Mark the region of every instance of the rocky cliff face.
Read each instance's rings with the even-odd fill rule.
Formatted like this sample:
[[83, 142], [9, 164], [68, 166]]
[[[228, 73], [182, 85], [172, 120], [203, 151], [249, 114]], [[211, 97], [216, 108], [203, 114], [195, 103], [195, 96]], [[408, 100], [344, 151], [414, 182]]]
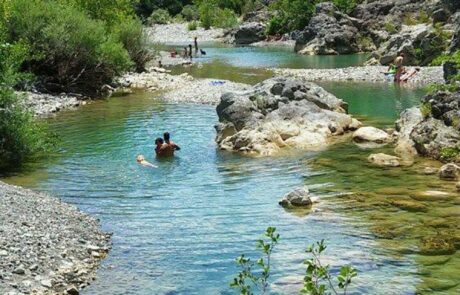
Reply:
[[300, 31], [293, 32], [291, 36], [296, 42], [296, 50], [302, 54], [346, 54], [366, 51], [373, 52], [372, 62], [386, 65], [392, 61], [399, 52], [404, 52], [406, 56], [406, 63], [416, 65], [427, 65], [438, 55], [449, 47], [451, 52], [458, 49], [460, 45], [459, 39], [460, 19], [457, 1], [437, 0], [384, 0], [380, 1], [367, 1], [363, 4], [359, 5], [348, 15], [341, 12], [330, 2], [317, 4], [315, 13], [307, 27]]
[[423, 98], [422, 112], [423, 118], [419, 116], [420, 112], [408, 110], [402, 113], [401, 118], [397, 123], [397, 128], [405, 136], [401, 136], [398, 145], [402, 143], [412, 145], [419, 154], [441, 160], [446, 161], [460, 161], [460, 92], [451, 93], [445, 92], [440, 92], [428, 95]]
[[228, 93], [223, 95], [217, 109], [220, 124], [216, 125], [217, 134], [216, 140], [220, 149], [266, 156], [279, 152], [282, 147], [289, 147], [310, 150], [315, 150], [323, 148], [333, 142], [334, 138], [358, 127], [360, 123], [346, 113], [347, 105], [342, 101], [315, 84], [302, 82], [297, 80], [279, 77], [270, 79], [256, 85], [249, 91]]

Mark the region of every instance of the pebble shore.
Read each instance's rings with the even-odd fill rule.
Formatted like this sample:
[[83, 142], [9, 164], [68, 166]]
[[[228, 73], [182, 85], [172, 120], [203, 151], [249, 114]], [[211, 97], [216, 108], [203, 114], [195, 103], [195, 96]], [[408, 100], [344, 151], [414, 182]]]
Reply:
[[173, 75], [166, 73], [164, 69], [154, 68], [148, 72], [140, 73], [132, 73], [121, 78], [119, 82], [123, 89], [136, 89], [146, 91], [165, 91], [159, 98], [167, 102], [180, 103], [188, 103], [207, 104], [218, 105], [221, 94], [232, 91], [243, 91], [249, 89], [251, 85], [233, 82], [226, 80], [204, 79], [196, 79], [186, 73], [179, 75]]
[[[383, 73], [387, 71], [388, 67], [382, 66], [364, 66], [362, 67], [353, 67], [333, 69], [283, 69], [275, 68], [271, 69], [276, 75], [280, 75], [302, 79], [306, 81], [310, 81], [317, 82], [321, 81], [330, 82], [375, 82], [379, 83], [392, 82], [392, 80], [387, 78]], [[408, 82], [403, 84], [418, 86], [423, 86], [435, 83], [444, 83], [443, 72], [442, 67], [422, 67], [419, 73], [410, 78]], [[413, 67], [407, 67], [410, 70], [415, 68]]]
[[67, 204], [53, 197], [26, 189], [0, 182], [0, 294], [5, 295], [36, 294], [79, 294], [79, 290], [89, 285], [95, 278], [95, 271], [101, 260], [106, 256], [110, 246], [110, 234], [101, 231], [98, 220], [79, 211], [75, 206]]
[[27, 108], [33, 112], [37, 116], [43, 116], [58, 112], [59, 111], [65, 109], [74, 108], [86, 104], [87, 102], [75, 96], [70, 96], [65, 94], [59, 95], [53, 95], [40, 93], [26, 92], [18, 92], [19, 95], [25, 95], [25, 100], [24, 102]]
[[224, 36], [224, 30], [219, 28], [213, 28], [206, 30], [199, 26], [196, 30], [189, 31], [186, 23], [173, 23], [175, 24], [155, 25], [150, 27], [146, 27], [145, 30], [150, 42], [154, 43], [169, 44], [191, 44], [196, 36], [199, 42], [214, 42], [221, 41]]

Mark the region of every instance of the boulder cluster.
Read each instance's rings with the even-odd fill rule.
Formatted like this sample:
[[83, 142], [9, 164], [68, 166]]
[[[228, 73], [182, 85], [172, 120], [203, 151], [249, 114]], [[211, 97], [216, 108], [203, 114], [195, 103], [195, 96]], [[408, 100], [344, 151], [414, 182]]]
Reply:
[[248, 91], [226, 93], [222, 96], [217, 109], [219, 123], [216, 127], [217, 133], [216, 140], [220, 149], [267, 156], [278, 152], [284, 147], [289, 147], [307, 150], [319, 150], [334, 142], [335, 139], [351, 130], [356, 130], [361, 123], [346, 113], [347, 104], [314, 83], [304, 82], [297, 80], [278, 77], [261, 82]]

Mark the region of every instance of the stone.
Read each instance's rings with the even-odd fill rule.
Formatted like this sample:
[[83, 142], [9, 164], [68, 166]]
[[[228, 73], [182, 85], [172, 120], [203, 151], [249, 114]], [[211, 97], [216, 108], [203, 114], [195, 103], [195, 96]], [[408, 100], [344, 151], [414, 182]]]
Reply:
[[52, 281], [49, 279], [43, 279], [45, 280], [41, 280], [40, 283], [43, 287], [50, 288], [52, 288], [53, 284], [52, 286]]
[[460, 191], [460, 182], [457, 182], [456, 184], [456, 188], [459, 193]]
[[449, 163], [442, 166], [439, 171], [439, 176], [441, 179], [452, 180], [456, 180], [460, 171], [460, 167], [457, 165], [453, 163]]
[[439, 173], [439, 169], [438, 168], [430, 167], [426, 167], [423, 169], [423, 173], [426, 175], [432, 175], [437, 174]]
[[401, 166], [400, 160], [402, 160], [400, 158], [395, 156], [389, 155], [383, 153], [380, 153], [376, 154], [372, 154], [368, 157], [368, 161], [379, 166], [393, 167], [397, 167]]
[[78, 290], [75, 286], [71, 285], [73, 286], [71, 286], [66, 289], [66, 293], [70, 295], [78, 295], [80, 294]]
[[26, 274], [25, 273], [25, 271], [24, 266], [20, 265], [21, 266], [16, 267], [13, 271], [12, 273], [22, 275]]
[[315, 12], [308, 25], [303, 30], [292, 32], [291, 37], [296, 41], [295, 48], [299, 54], [312, 55], [349, 54], [369, 50], [369, 46], [374, 46], [371, 39], [368, 45], [360, 41], [362, 38], [360, 31], [354, 24], [359, 21], [341, 13], [331, 2], [325, 2], [317, 4]]
[[433, 237], [426, 237], [421, 240], [420, 250], [420, 254], [425, 255], [445, 255], [454, 254], [456, 251], [455, 245], [451, 239], [447, 237], [439, 236], [435, 236]]
[[354, 141], [357, 142], [372, 142], [380, 144], [387, 143], [391, 141], [390, 137], [385, 131], [378, 129], [374, 127], [366, 126], [368, 127], [362, 127], [355, 131], [352, 136]]
[[449, 18], [449, 14], [445, 9], [441, 8], [436, 10], [432, 12], [433, 23], [443, 22], [447, 22], [447, 21]]
[[5, 250], [0, 250], [0, 256], [7, 256], [8, 254], [9, 253]]
[[231, 37], [232, 43], [240, 45], [245, 45], [261, 41], [265, 39], [265, 30], [266, 26], [262, 23], [256, 22], [251, 22], [249, 23], [245, 23], [241, 25], [235, 29], [231, 32]]
[[309, 192], [308, 188], [304, 187], [305, 188], [299, 188], [285, 195], [281, 201], [278, 203], [283, 207], [287, 208], [290, 207], [311, 207], [312, 203], [312, 201], [309, 196]]
[[281, 148], [289, 147], [307, 150], [319, 150], [333, 143], [335, 138], [343, 134], [359, 123], [346, 113], [347, 104], [313, 83], [282, 77], [276, 77], [264, 81], [256, 85], [247, 91], [231, 92], [222, 95], [216, 110], [220, 122], [216, 126], [217, 135], [216, 140], [220, 149], [231, 151], [237, 151], [256, 155], [269, 156], [279, 152]]
[[391, 201], [390, 204], [403, 210], [411, 212], [424, 212], [428, 211], [428, 207], [421, 203], [413, 201], [405, 200], [394, 200], [396, 201]]

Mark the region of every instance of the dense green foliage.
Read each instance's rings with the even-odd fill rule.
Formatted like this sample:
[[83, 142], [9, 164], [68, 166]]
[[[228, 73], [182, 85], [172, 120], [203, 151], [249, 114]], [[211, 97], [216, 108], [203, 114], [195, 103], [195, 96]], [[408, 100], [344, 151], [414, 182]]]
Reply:
[[[237, 289], [241, 295], [252, 295], [254, 286], [258, 290], [260, 294], [266, 294], [268, 290], [271, 267], [271, 256], [275, 247], [278, 243], [280, 239], [280, 235], [276, 233], [276, 228], [269, 226], [264, 234], [264, 238], [257, 240], [257, 248], [262, 252], [262, 256], [255, 261], [247, 258], [244, 254], [236, 258], [236, 262], [241, 269], [230, 284], [231, 287]], [[307, 248], [306, 252], [311, 258], [305, 260], [306, 270], [304, 278], [304, 285], [300, 293], [313, 295], [336, 294], [347, 294], [347, 289], [350, 285], [352, 281], [357, 275], [357, 270], [350, 266], [342, 266], [336, 279], [336, 286], [330, 271], [330, 267], [321, 263], [321, 254], [325, 251], [327, 247], [323, 240], [322, 240], [311, 245]]]
[[197, 7], [193, 5], [188, 5], [184, 6], [181, 12], [181, 13], [183, 17], [186, 21], [194, 21], [199, 20], [200, 16], [199, 12]]
[[155, 24], [166, 24], [170, 22], [171, 21], [171, 17], [168, 11], [163, 9], [157, 9], [156, 11], [155, 9], [148, 19], [148, 22], [150, 25]]
[[218, 1], [197, 1], [199, 12], [201, 24], [205, 29], [209, 29], [211, 26], [216, 27], [225, 28], [229, 28], [235, 26], [238, 22], [235, 12], [227, 8], [223, 8], [219, 6]]
[[271, 3], [270, 8], [273, 14], [273, 16], [269, 21], [267, 28], [267, 33], [270, 34], [281, 33], [285, 33], [293, 31], [298, 29], [302, 29], [307, 26], [314, 12], [314, 8], [317, 1], [315, 0], [277, 0]]
[[142, 18], [147, 19], [154, 11], [158, 9], [162, 9], [167, 10], [170, 15], [177, 15], [182, 11], [183, 7], [187, 5], [192, 4], [192, 0], [137, 0], [135, 6], [136, 13]]
[[[267, 34], [285, 33], [303, 29], [309, 22], [314, 13], [316, 4], [327, 1], [315, 0], [276, 0], [271, 3], [269, 7], [273, 15], [269, 21], [267, 29]], [[349, 13], [363, 0], [333, 0], [334, 5], [343, 12]]]
[[24, 98], [14, 92], [13, 87], [18, 81], [24, 78], [24, 75], [18, 72], [19, 67], [28, 55], [28, 48], [22, 44], [11, 45], [6, 43], [0, 32], [0, 172], [20, 165], [24, 160], [39, 156], [53, 148], [53, 142], [50, 137], [45, 125], [35, 121], [32, 115], [25, 110], [22, 101]]
[[5, 25], [5, 37], [7, 41], [13, 44], [20, 41], [26, 44], [29, 49], [30, 56], [22, 66], [37, 76], [42, 90], [53, 92], [80, 92], [92, 95], [97, 94], [102, 85], [110, 82], [118, 75], [133, 68], [139, 70], [143, 69], [150, 56], [147, 50], [140, 21], [135, 19], [132, 0], [31, 0], [3, 0], [6, 8], [5, 13], [9, 18], [3, 17], [2, 21]]

